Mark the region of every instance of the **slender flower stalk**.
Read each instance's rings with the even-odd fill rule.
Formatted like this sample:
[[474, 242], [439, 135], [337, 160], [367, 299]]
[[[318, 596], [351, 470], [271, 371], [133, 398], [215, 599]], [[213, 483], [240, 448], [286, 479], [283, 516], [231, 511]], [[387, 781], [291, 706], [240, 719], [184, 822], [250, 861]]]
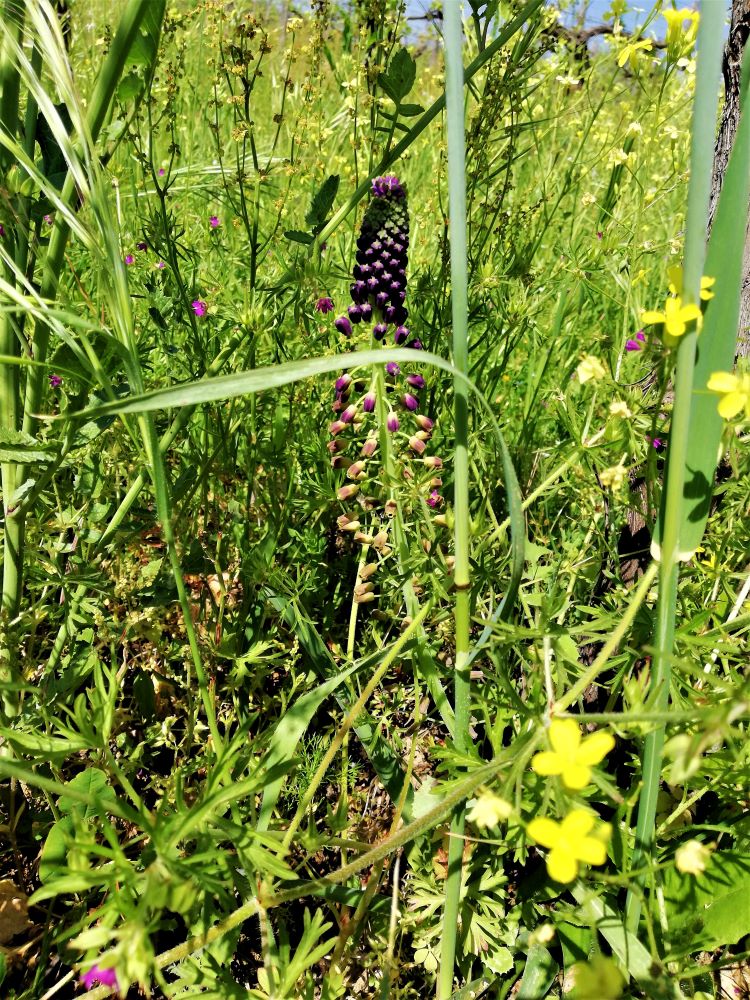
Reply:
[[[452, 319], [453, 323], [453, 363], [459, 372], [468, 374], [468, 294], [467, 289], [464, 106], [464, 72], [462, 56], [462, 5], [454, 0], [443, 0], [446, 76], [446, 103], [448, 147], [449, 233], [450, 238]], [[454, 678], [455, 744], [460, 753], [469, 747], [470, 675], [468, 660], [470, 648], [469, 477], [468, 444], [468, 399], [465, 384], [457, 377], [454, 381], [455, 414], [454, 487], [455, 527], [454, 534], [454, 583], [456, 595], [454, 612], [456, 661]], [[444, 928], [438, 983], [438, 999], [445, 1000], [452, 997], [463, 861], [465, 804], [461, 803], [454, 812], [451, 827], [443, 924]], [[422, 459], [427, 467], [440, 467], [434, 457]]]

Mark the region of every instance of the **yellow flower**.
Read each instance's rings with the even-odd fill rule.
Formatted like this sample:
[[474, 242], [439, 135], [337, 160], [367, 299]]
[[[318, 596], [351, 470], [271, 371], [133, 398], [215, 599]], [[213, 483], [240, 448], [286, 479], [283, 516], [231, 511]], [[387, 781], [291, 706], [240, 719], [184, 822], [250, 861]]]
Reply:
[[707, 387], [710, 391], [720, 393], [722, 397], [718, 404], [718, 411], [721, 417], [727, 420], [731, 420], [744, 409], [746, 419], [750, 421], [750, 374], [746, 373], [738, 375], [726, 372], [715, 372], [709, 378]]
[[615, 491], [619, 490], [624, 483], [627, 477], [627, 468], [624, 464], [624, 457], [617, 466], [610, 467], [602, 471], [599, 476], [601, 484], [606, 488], [610, 488]]
[[471, 823], [480, 828], [496, 827], [500, 821], [508, 819], [513, 811], [513, 806], [505, 800], [489, 791], [485, 790], [474, 801], [466, 817]]
[[[672, 265], [667, 270], [667, 274], [670, 282], [669, 287], [669, 291], [674, 295], [682, 295], [683, 279], [682, 268], [678, 265]], [[700, 293], [700, 300], [707, 301], [714, 297], [715, 293], [711, 290], [716, 281], [715, 277], [704, 276], [701, 278]]]
[[601, 361], [596, 357], [585, 353], [576, 370], [580, 384], [590, 380], [597, 380], [606, 377], [606, 370]]
[[642, 313], [641, 322], [646, 325], [663, 323], [667, 334], [672, 337], [679, 337], [685, 333], [688, 323], [695, 320], [697, 325], [697, 329], [700, 329], [702, 315], [700, 307], [696, 304], [683, 305], [681, 298], [679, 296], [667, 298], [664, 312], [656, 311], [646, 311]]
[[613, 416], [623, 419], [628, 419], [632, 416], [632, 412], [626, 402], [622, 400], [614, 400], [609, 407], [609, 413]]
[[640, 40], [626, 44], [621, 51], [617, 61], [619, 67], [623, 67], [627, 61], [629, 62], [631, 70], [635, 72], [638, 66], [639, 50], [646, 52], [650, 51], [653, 47], [653, 43], [651, 39], [640, 39]]
[[[696, 40], [699, 21], [700, 16], [698, 12], [687, 8], [674, 10], [670, 9], [661, 12], [667, 23], [666, 41], [669, 58], [674, 61], [691, 50]], [[686, 22], [690, 22], [687, 28], [683, 27]]]
[[704, 872], [712, 850], [697, 840], [693, 839], [682, 845], [675, 853], [675, 866], [682, 873], [697, 876]]
[[577, 877], [580, 863], [591, 865], [603, 865], [606, 860], [605, 840], [609, 838], [611, 828], [608, 823], [601, 827], [596, 838], [588, 835], [594, 826], [595, 816], [584, 809], [574, 809], [559, 823], [545, 817], [532, 820], [527, 827], [528, 835], [539, 844], [550, 849], [546, 862], [549, 875], [554, 880], [561, 883], [569, 883]]
[[592, 766], [601, 762], [614, 746], [615, 742], [611, 734], [603, 730], [594, 733], [582, 739], [579, 725], [572, 719], [554, 719], [549, 726], [549, 738], [552, 750], [539, 753], [532, 758], [531, 767], [538, 774], [546, 776], [560, 775], [567, 788], [577, 790], [584, 788], [590, 782]]

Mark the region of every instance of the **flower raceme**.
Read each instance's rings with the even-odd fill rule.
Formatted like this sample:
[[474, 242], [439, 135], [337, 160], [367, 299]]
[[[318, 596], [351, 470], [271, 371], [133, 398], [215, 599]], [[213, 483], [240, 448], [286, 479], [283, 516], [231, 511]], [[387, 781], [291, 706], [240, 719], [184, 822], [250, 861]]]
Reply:
[[602, 761], [615, 745], [614, 739], [610, 733], [601, 730], [583, 738], [578, 724], [572, 719], [554, 719], [549, 726], [549, 739], [552, 749], [537, 754], [532, 758], [531, 767], [538, 774], [544, 776], [560, 776], [565, 786], [572, 790], [579, 790], [585, 787], [591, 779], [592, 767]]
[[589, 811], [582, 809], [574, 809], [559, 823], [547, 817], [541, 817], [533, 820], [528, 824], [527, 833], [534, 841], [550, 850], [546, 860], [547, 869], [551, 878], [560, 883], [566, 884], [571, 882], [577, 877], [580, 865], [603, 865], [606, 860], [606, 843], [611, 833], [610, 824], [603, 824], [594, 836], [590, 835], [594, 827], [596, 817]]
[[736, 375], [728, 372], [715, 372], [710, 377], [707, 384], [708, 390], [721, 395], [717, 408], [720, 416], [726, 420], [731, 420], [744, 410], [745, 419], [750, 420], [750, 373]]

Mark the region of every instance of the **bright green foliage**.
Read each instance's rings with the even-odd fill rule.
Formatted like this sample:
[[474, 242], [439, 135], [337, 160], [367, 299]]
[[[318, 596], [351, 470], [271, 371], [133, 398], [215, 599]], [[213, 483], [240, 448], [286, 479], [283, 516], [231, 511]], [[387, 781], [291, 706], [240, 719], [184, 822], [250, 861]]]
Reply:
[[[28, 901], [30, 926], [9, 936], [0, 904], [0, 983], [9, 1000], [87, 994], [77, 982], [90, 967], [158, 996], [305, 1000], [546, 997], [718, 998], [741, 969], [749, 927], [747, 774], [750, 476], [744, 407], [725, 426], [707, 382], [716, 371], [733, 372], [747, 197], [747, 113], [743, 118], [706, 256], [705, 213], [719, 100], [722, 13], [614, 1], [601, 16], [607, 32], [581, 39], [578, 0], [485, 2], [446, 3], [446, 20], [409, 21], [396, 0], [312, 4], [297, 18], [282, 4], [127, 0], [109, 7], [72, 0], [65, 21], [53, 4], [5, 0], [0, 32], [0, 447], [3, 501], [3, 611], [0, 617], [0, 900]], [[347, 339], [333, 324], [347, 310], [363, 221], [378, 214], [371, 178], [394, 173], [408, 191], [407, 346], [375, 342], [365, 321]], [[349, 374], [347, 420], [364, 428], [364, 393], [377, 394], [366, 480], [347, 475], [362, 441], [328, 429], [343, 411], [332, 382]], [[689, 561], [668, 571], [648, 556], [658, 510]], [[399, 399], [385, 362], [414, 377], [420, 423]], [[662, 499], [666, 462], [686, 476], [678, 504]], [[344, 506], [341, 484], [361, 487]]]

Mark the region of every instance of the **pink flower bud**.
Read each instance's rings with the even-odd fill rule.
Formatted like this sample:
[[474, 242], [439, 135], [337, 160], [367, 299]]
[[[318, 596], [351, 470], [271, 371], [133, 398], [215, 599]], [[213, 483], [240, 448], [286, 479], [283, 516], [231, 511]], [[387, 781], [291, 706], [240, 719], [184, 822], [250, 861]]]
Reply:
[[443, 463], [441, 458], [437, 456], [427, 456], [423, 458], [423, 462], [426, 467], [433, 469], [437, 469], [442, 467]]
[[421, 429], [428, 432], [432, 431], [435, 422], [428, 417], [424, 415], [420, 414], [415, 414], [415, 420]]
[[416, 436], [412, 436], [409, 440], [409, 446], [416, 454], [421, 455], [423, 454], [426, 448], [425, 443]]
[[357, 408], [355, 404], [351, 404], [342, 412], [340, 416], [340, 420], [345, 424], [352, 422], [357, 413]]
[[392, 410], [388, 415], [386, 423], [387, 430], [390, 432], [396, 432], [399, 428], [399, 422], [398, 418]]
[[356, 496], [359, 491], [359, 486], [355, 484], [347, 484], [337, 489], [337, 498], [341, 501], [346, 501]]

